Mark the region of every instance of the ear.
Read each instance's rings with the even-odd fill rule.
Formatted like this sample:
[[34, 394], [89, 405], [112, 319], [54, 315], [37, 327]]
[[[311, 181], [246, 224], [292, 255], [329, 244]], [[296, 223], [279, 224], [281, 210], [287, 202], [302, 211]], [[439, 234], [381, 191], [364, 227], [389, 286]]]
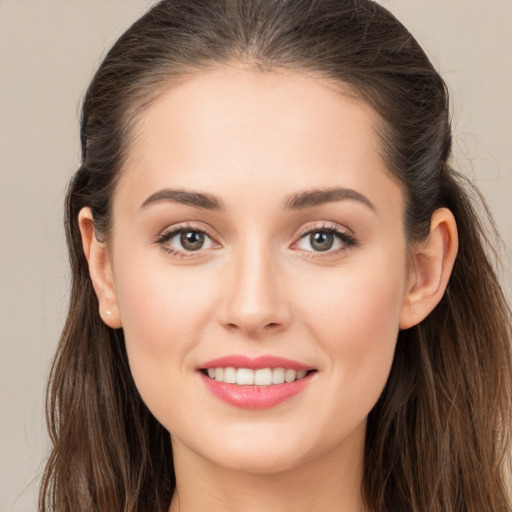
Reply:
[[400, 329], [406, 329], [418, 324], [434, 309], [443, 296], [451, 274], [458, 250], [458, 239], [456, 221], [451, 211], [446, 208], [440, 208], [435, 211], [432, 217], [430, 232], [427, 238], [414, 249], [412, 256], [412, 267], [409, 272], [405, 298], [402, 307], [400, 322]]
[[78, 222], [81, 234], [84, 253], [88, 263], [89, 271], [92, 283], [99, 302], [99, 313], [104, 323], [112, 328], [118, 328], [122, 325], [118, 307], [113, 278], [110, 255], [107, 247], [105, 243], [99, 241], [96, 236], [93, 223], [93, 217], [90, 208], [84, 206], [79, 213], [78, 218]]

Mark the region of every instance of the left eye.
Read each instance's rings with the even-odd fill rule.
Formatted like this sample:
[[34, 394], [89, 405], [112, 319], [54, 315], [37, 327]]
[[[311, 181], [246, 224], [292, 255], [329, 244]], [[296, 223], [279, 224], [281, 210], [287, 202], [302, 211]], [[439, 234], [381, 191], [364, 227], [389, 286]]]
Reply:
[[[308, 232], [301, 237], [298, 243], [300, 249], [308, 251], [319, 252], [323, 252], [340, 249], [341, 249], [355, 245], [355, 240], [348, 234], [332, 227], [326, 227], [319, 229], [315, 229]], [[311, 249], [307, 248], [308, 244]]]

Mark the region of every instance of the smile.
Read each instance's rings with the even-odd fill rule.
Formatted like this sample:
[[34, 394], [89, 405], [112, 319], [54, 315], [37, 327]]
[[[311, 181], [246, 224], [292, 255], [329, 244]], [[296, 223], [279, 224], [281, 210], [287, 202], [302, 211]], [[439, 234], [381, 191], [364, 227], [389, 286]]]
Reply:
[[273, 368], [264, 368], [258, 369], [227, 367], [226, 368], [219, 367], [215, 368], [209, 368], [205, 371], [209, 378], [219, 382], [223, 382], [229, 384], [256, 386], [264, 386], [277, 385], [285, 383], [291, 383], [306, 377], [308, 371], [304, 370], [286, 369], [281, 367]]
[[317, 370], [293, 360], [268, 355], [255, 358], [250, 358], [244, 355], [233, 355], [220, 358], [204, 363], [198, 370], [205, 386], [215, 397], [230, 405], [246, 409], [267, 409], [275, 406], [301, 393], [315, 377]]

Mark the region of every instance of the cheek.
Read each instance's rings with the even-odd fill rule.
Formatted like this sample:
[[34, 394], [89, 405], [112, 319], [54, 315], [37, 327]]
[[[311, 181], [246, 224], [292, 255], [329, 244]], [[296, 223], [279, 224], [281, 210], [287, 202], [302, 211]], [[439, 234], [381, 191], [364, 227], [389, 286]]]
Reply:
[[194, 373], [189, 371], [194, 365], [190, 357], [200, 340], [210, 304], [215, 302], [214, 294], [215, 290], [200, 272], [188, 272], [183, 269], [173, 269], [168, 265], [156, 263], [147, 267], [148, 271], [141, 271], [137, 263], [137, 258], [123, 258], [115, 268], [116, 293], [120, 310], [124, 335], [130, 368], [136, 386], [144, 402], [160, 422], [165, 425], [174, 425], [180, 421], [176, 416], [181, 410], [182, 395], [175, 391], [191, 385], [188, 381]]
[[136, 386], [147, 405], [158, 418], [158, 412], [173, 410], [165, 403], [170, 397], [169, 389], [183, 386], [194, 364], [190, 356], [194, 354], [194, 349], [201, 339], [201, 333], [206, 322], [208, 307], [214, 300], [213, 295], [215, 291], [198, 271], [190, 272], [179, 269], [172, 269], [169, 265], [156, 263], [147, 267], [147, 271], [141, 271], [135, 258], [131, 260], [125, 259], [117, 265], [114, 277], [117, 295], [130, 367]]
[[196, 272], [171, 271], [170, 267], [164, 268], [153, 267], [150, 271], [137, 272], [134, 265], [124, 262], [118, 267], [115, 277], [116, 283], [120, 283], [116, 290], [125, 336], [152, 351], [168, 351], [170, 345], [177, 349], [187, 344], [192, 334], [203, 322], [202, 315], [211, 299], [210, 295], [214, 292]]
[[303, 298], [304, 314], [313, 337], [317, 340], [322, 350], [328, 357], [328, 366], [334, 382], [332, 389], [343, 389], [345, 392], [332, 400], [351, 400], [345, 405], [361, 410], [361, 416], [367, 414], [377, 400], [387, 380], [392, 363], [399, 329], [400, 313], [404, 296], [405, 276], [402, 263], [384, 260], [382, 265], [367, 265], [355, 266], [341, 270], [335, 279], [331, 279], [324, 293]]
[[[311, 278], [303, 283], [302, 302], [304, 313], [312, 312], [319, 328], [330, 330], [332, 334], [329, 338], [338, 338], [340, 343], [349, 342], [351, 338], [364, 339], [369, 342], [373, 339], [387, 338], [389, 333], [398, 331], [400, 313], [404, 299], [405, 279], [404, 262], [381, 258], [366, 258], [362, 261], [328, 273], [323, 276], [312, 274]], [[313, 297], [310, 290], [317, 290]]]

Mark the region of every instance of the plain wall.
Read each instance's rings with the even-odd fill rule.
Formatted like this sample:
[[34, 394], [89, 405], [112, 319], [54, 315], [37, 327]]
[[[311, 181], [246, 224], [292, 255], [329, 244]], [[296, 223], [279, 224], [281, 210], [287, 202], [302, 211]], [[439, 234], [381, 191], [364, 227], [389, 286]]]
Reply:
[[[94, 71], [108, 47], [124, 29], [154, 2], [147, 0], [0, 0], [0, 364], [0, 512], [27, 512], [36, 510], [38, 484], [48, 448], [43, 409], [45, 381], [65, 316], [69, 284], [67, 259], [62, 222], [65, 185], [79, 164], [78, 117], [81, 100]], [[448, 82], [453, 97], [453, 124], [455, 132], [455, 163], [483, 190], [508, 249], [512, 248], [512, 8], [511, 0], [381, 0], [383, 4], [398, 16], [418, 39]], [[508, 297], [512, 297], [510, 259], [506, 260], [502, 278]]]

